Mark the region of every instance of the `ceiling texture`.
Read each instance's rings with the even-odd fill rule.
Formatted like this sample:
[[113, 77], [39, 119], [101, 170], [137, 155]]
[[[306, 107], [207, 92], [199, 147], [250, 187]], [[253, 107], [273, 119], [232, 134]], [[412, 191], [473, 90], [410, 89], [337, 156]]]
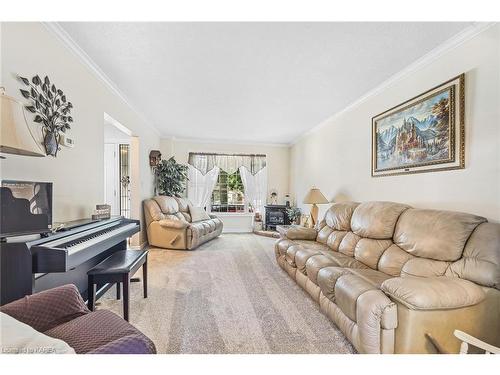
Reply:
[[59, 24], [69, 36], [90, 58], [124, 95], [137, 111], [165, 137], [204, 139], [211, 141], [288, 144], [329, 117], [340, 111], [415, 61], [471, 25], [470, 23], [200, 23], [101, 23], [78, 22]]

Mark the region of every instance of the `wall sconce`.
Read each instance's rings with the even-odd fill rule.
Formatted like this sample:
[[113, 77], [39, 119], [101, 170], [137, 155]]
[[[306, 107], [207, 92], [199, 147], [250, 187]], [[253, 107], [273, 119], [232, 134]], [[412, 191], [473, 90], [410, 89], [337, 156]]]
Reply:
[[155, 167], [160, 163], [161, 159], [161, 154], [159, 150], [151, 150], [149, 156], [150, 167]]

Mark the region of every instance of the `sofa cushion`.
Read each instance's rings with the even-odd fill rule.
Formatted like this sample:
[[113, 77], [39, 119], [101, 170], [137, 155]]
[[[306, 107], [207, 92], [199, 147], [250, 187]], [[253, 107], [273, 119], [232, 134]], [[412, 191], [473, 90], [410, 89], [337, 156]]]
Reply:
[[[179, 221], [177, 220], [185, 221], [183, 220], [178, 218], [180, 217], [176, 216], [177, 212], [176, 214], [169, 214], [163, 215], [163, 218], [167, 220], [176, 220]], [[159, 220], [160, 219], [156, 220], [159, 221]]]
[[296, 244], [294, 241], [287, 239], [279, 239], [275, 244], [275, 248], [278, 254], [282, 256], [285, 256], [286, 253], [288, 248], [293, 245], [297, 245]]
[[191, 216], [190, 213], [184, 212], [180, 212], [182, 215], [185, 221], [188, 221], [186, 222], [191, 223], [193, 221]]
[[339, 249], [340, 244], [345, 236], [349, 233], [353, 233], [351, 232], [333, 230], [331, 234], [328, 236], [327, 241], [326, 243], [328, 247], [335, 251], [338, 251]]
[[190, 212], [190, 206], [192, 206], [192, 203], [186, 198], [174, 197], [178, 204], [179, 209], [178, 210], [179, 212], [183, 212], [187, 213]]
[[350, 270], [342, 267], [324, 267], [319, 270], [317, 277], [317, 284], [320, 288], [322, 292], [327, 298], [333, 302], [335, 301], [335, 285], [337, 281], [341, 276], [345, 275], [350, 274]]
[[216, 230], [217, 228], [216, 221], [212, 219], [208, 220], [206, 222], [210, 227], [210, 231], [212, 232]]
[[321, 254], [322, 253], [318, 250], [311, 248], [302, 247], [296, 251], [295, 257], [295, 261], [297, 268], [301, 273], [306, 274], [306, 264], [309, 258], [315, 255]]
[[222, 230], [223, 226], [223, 223], [221, 219], [217, 217], [212, 217], [212, 221], [215, 225], [216, 226], [216, 230]]
[[352, 232], [347, 232], [345, 236], [342, 239], [339, 245], [338, 251], [344, 254], [352, 257], [354, 256], [354, 252], [356, 245], [361, 238], [361, 237], [357, 235]]
[[206, 235], [210, 233], [211, 233], [211, 228], [208, 222], [207, 221], [203, 221], [200, 223], [202, 223], [204, 230], [204, 234]]
[[377, 240], [369, 238], [361, 238], [357, 243], [354, 252], [354, 257], [369, 267], [373, 269], [377, 269], [378, 262], [384, 251], [390, 247], [393, 244], [391, 240]]
[[313, 283], [317, 285], [317, 277], [319, 270], [325, 267], [331, 266], [335, 266], [336, 262], [330, 257], [328, 257], [322, 254], [318, 254], [309, 258], [306, 263], [306, 272], [307, 276]]
[[186, 222], [189, 222], [186, 220], [186, 216], [185, 218], [184, 213], [178, 212], [176, 212], [176, 213], [172, 215], [174, 216], [179, 220]]
[[193, 234], [193, 236], [200, 237], [206, 234], [207, 230], [205, 226], [204, 227], [203, 222], [196, 222], [190, 224], [190, 227]]
[[137, 334], [141, 335], [151, 348], [151, 352], [155, 352], [154, 345], [148, 338], [140, 333], [137, 329], [120, 317], [112, 312], [107, 310], [98, 310], [98, 311], [81, 316], [66, 323], [60, 325], [45, 332], [49, 336], [61, 339], [68, 343], [78, 353], [87, 353], [122, 337]]
[[467, 242], [461, 259], [451, 264], [447, 272], [451, 275], [458, 276], [488, 287], [494, 287], [500, 290], [500, 224], [496, 223], [483, 223], [476, 228]]
[[[165, 216], [162, 211], [159, 205], [156, 201], [152, 199], [144, 200], [144, 204], [146, 217], [148, 220], [148, 225], [149, 225], [151, 221], [156, 221], [165, 218]], [[150, 219], [148, 219], [149, 215]]]
[[285, 259], [291, 266], [296, 267], [295, 258], [297, 251], [304, 248], [301, 245], [297, 244], [290, 246], [286, 249]]
[[362, 237], [377, 239], [391, 239], [394, 233], [394, 229], [400, 215], [410, 207], [408, 205], [391, 202], [366, 202], [357, 206], [353, 214], [351, 221], [351, 228], [354, 233]]
[[319, 251], [331, 251], [331, 249], [326, 245], [315, 241], [301, 240], [295, 240], [294, 243], [303, 246], [304, 248], [311, 249]]
[[371, 284], [376, 288], [380, 288], [381, 284], [386, 280], [392, 278], [391, 276], [379, 271], [371, 269], [360, 269], [352, 268], [348, 270], [350, 273], [360, 277]]
[[179, 207], [177, 201], [174, 197], [164, 196], [155, 196], [153, 199], [156, 201], [160, 208], [163, 214], [174, 214], [178, 212], [179, 212]]
[[48, 336], [38, 331], [26, 324], [0, 311], [0, 353], [5, 354], [75, 354], [75, 350], [62, 340]]
[[441, 276], [445, 275], [445, 273], [449, 266], [448, 262], [433, 260], [434, 259], [420, 258], [416, 257], [406, 262], [401, 271], [401, 276], [413, 276], [428, 277]]
[[351, 219], [355, 208], [360, 204], [356, 202], [340, 202], [332, 205], [328, 210], [325, 215], [325, 221], [326, 225], [332, 229], [340, 231], [351, 231]]
[[336, 266], [348, 268], [368, 268], [368, 266], [367, 266], [361, 262], [349, 256], [347, 256], [341, 253], [329, 250], [330, 251], [321, 251], [322, 254], [331, 259], [335, 262]]
[[414, 258], [414, 256], [401, 249], [397, 245], [393, 244], [383, 253], [379, 260], [377, 268], [381, 271], [389, 275], [394, 276], [400, 276], [403, 267], [410, 259]]
[[409, 308], [415, 310], [441, 310], [461, 308], [477, 304], [485, 299], [485, 293], [480, 287], [470, 281], [449, 277], [401, 277], [389, 279], [383, 282], [381, 286], [382, 290], [393, 298]]
[[321, 243], [326, 244], [327, 242], [328, 237], [329, 237], [333, 230], [332, 228], [326, 225], [325, 225], [318, 231], [316, 241]]
[[353, 274], [347, 274], [338, 279], [335, 285], [335, 302], [340, 309], [353, 321], [357, 321], [356, 312], [356, 305], [358, 297], [365, 292], [369, 290], [378, 289], [362, 278]]
[[413, 255], [426, 258], [447, 261], [455, 261], [461, 257], [466, 242], [475, 228], [480, 224], [486, 221], [485, 218], [465, 213], [424, 209], [410, 209], [402, 214], [397, 224], [394, 236], [394, 241], [399, 247]]

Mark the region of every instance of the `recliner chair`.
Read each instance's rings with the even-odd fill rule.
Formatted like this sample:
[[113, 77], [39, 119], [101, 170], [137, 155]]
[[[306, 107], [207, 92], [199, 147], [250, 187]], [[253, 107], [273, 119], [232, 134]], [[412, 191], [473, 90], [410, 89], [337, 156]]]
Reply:
[[191, 250], [208, 241], [219, 236], [222, 233], [223, 225], [222, 221], [214, 215], [209, 215], [209, 219], [193, 222], [190, 210], [191, 203], [188, 199], [165, 196], [155, 196], [155, 198], [144, 200], [144, 211], [147, 229], [148, 241], [150, 245], [170, 249], [176, 249]]

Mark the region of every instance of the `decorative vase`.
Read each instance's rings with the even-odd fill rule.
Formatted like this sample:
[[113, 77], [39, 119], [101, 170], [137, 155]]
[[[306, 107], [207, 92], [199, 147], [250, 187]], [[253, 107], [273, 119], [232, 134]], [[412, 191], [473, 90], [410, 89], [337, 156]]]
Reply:
[[46, 131], [44, 138], [44, 144], [47, 156], [48, 155], [56, 156], [57, 155], [58, 147], [58, 143], [57, 136], [56, 132], [50, 131]]

